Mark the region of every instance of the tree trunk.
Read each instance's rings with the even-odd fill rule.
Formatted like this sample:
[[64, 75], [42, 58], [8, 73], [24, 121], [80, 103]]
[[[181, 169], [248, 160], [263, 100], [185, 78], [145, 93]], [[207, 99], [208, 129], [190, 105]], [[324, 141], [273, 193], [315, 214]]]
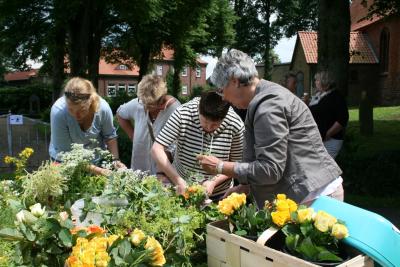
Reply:
[[138, 82], [140, 82], [144, 75], [145, 76], [148, 72], [150, 61], [150, 54], [151, 56], [150, 47], [147, 45], [143, 45], [140, 50], [141, 52], [139, 66], [139, 73]]
[[66, 32], [64, 27], [60, 25], [56, 25], [54, 31], [54, 42], [50, 48], [49, 52], [51, 60], [52, 72], [52, 90], [53, 88], [52, 101], [55, 102], [59, 98], [62, 90], [62, 86], [64, 79], [64, 64], [65, 48], [65, 44]]
[[336, 81], [337, 88], [341, 91], [344, 96], [347, 96], [348, 86], [349, 50], [350, 24], [350, 16], [349, 1], [343, 0], [334, 1], [330, 0], [319, 0], [318, 29], [318, 71], [325, 70], [329, 70], [333, 75]]
[[271, 39], [270, 30], [270, 25], [269, 21], [271, 13], [271, 1], [269, 0], [265, 0], [263, 3], [264, 21], [265, 19], [264, 29], [265, 39], [264, 41], [265, 45], [263, 57], [264, 67], [264, 79], [269, 80], [271, 79], [271, 74], [272, 64], [270, 54], [270, 42], [271, 44], [270, 37]]
[[77, 76], [84, 77], [88, 76], [87, 70], [88, 64], [88, 52], [89, 38], [91, 37], [90, 28], [90, 15], [93, 0], [88, 0], [80, 3], [79, 8], [69, 22], [69, 51], [70, 73], [71, 77]]

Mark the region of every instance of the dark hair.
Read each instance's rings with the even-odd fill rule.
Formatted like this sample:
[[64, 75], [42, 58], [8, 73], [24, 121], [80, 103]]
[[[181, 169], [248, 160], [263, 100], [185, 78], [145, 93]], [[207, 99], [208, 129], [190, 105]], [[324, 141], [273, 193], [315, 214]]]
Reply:
[[199, 105], [199, 113], [208, 119], [214, 121], [218, 121], [223, 120], [228, 112], [230, 106], [228, 102], [224, 101], [220, 95], [219, 95], [214, 91], [208, 91], [202, 93]]
[[297, 80], [297, 75], [293, 72], [291, 71], [285, 74], [285, 84], [289, 78], [293, 78]]

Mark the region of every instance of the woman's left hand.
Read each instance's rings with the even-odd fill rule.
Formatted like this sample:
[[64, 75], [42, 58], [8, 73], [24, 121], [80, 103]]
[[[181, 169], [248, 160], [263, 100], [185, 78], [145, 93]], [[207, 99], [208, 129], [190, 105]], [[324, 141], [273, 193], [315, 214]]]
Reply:
[[221, 162], [221, 160], [214, 156], [200, 155], [198, 155], [197, 158], [198, 161], [203, 170], [210, 174], [217, 174], [217, 165], [220, 160]]

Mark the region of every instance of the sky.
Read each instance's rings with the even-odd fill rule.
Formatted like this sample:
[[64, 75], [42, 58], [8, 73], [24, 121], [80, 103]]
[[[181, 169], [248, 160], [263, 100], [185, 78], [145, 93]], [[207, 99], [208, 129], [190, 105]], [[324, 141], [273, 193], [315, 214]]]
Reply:
[[[296, 36], [295, 36], [291, 38], [284, 38], [279, 41], [277, 45], [274, 49], [275, 51], [278, 55], [282, 63], [289, 62], [291, 61], [296, 39]], [[214, 68], [218, 58], [214, 58], [209, 56], [203, 56], [200, 58], [209, 63], [208, 64], [206, 71], [206, 77], [208, 78], [211, 74]]]

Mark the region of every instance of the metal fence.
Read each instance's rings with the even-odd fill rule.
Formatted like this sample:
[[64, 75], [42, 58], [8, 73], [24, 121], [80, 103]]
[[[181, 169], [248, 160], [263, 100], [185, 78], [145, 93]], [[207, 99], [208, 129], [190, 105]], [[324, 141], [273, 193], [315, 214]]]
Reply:
[[[48, 147], [50, 139], [50, 124], [39, 120], [29, 118], [24, 116], [17, 118], [22, 118], [22, 124], [12, 124], [14, 116], [11, 114], [0, 115], [0, 173], [10, 172], [12, 169], [4, 163], [4, 157], [8, 155], [12, 156], [16, 156], [26, 147], [30, 147], [34, 149], [34, 153], [28, 162], [28, 168], [36, 168], [41, 165], [42, 161], [49, 160]], [[21, 121], [17, 122], [21, 123]]]

